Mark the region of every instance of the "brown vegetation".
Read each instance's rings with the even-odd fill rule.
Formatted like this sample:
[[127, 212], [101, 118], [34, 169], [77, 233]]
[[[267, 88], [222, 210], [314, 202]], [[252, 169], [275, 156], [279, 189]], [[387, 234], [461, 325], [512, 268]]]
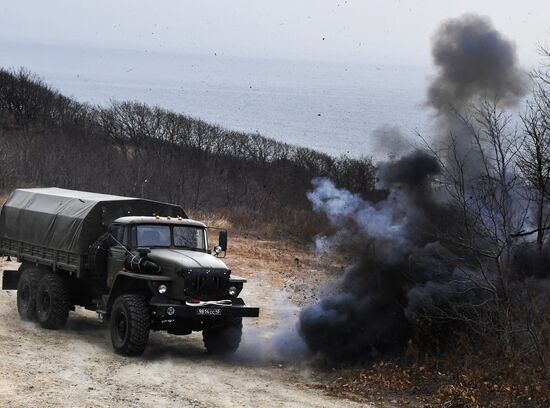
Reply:
[[527, 364], [506, 364], [501, 360], [488, 359], [478, 355], [468, 356], [447, 355], [442, 358], [431, 358], [418, 363], [404, 364], [400, 362], [382, 362], [367, 368], [344, 369], [332, 374], [332, 378], [328, 380], [324, 379], [320, 386], [335, 395], [345, 396], [356, 395], [371, 401], [395, 401], [400, 406], [422, 406], [427, 408], [458, 407], [478, 408], [483, 407], [547, 407], [550, 402], [550, 388], [546, 382], [540, 382], [540, 373]]

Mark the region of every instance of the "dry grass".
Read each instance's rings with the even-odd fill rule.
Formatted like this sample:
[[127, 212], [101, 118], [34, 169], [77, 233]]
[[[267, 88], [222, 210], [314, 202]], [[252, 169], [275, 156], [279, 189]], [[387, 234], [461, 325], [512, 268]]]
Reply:
[[189, 217], [200, 221], [211, 227], [225, 229], [229, 230], [233, 228], [233, 222], [225, 215], [214, 212], [210, 212], [198, 211], [193, 210], [188, 212]]
[[230, 229], [232, 233], [251, 238], [309, 243], [314, 235], [321, 233], [328, 233], [331, 231], [326, 218], [322, 215], [316, 214], [310, 211], [298, 211], [300, 210], [289, 211], [277, 218], [273, 217], [267, 218], [262, 214], [257, 214], [243, 208], [219, 208], [219, 209], [208, 211], [193, 210], [188, 212], [190, 217], [204, 222], [210, 226], [220, 228]]
[[457, 354], [448, 354], [442, 357], [428, 357], [416, 363], [390, 362], [381, 362], [366, 368], [339, 369], [331, 373], [328, 380], [325, 375], [323, 387], [332, 394], [341, 396], [354, 395], [376, 401], [397, 400], [400, 406], [423, 406], [428, 408], [459, 407], [477, 408], [482, 407], [550, 407], [550, 388], [542, 373], [529, 365], [520, 363], [513, 365], [497, 359], [490, 359], [482, 355], [470, 356], [461, 356]]
[[[294, 304], [301, 306], [314, 302], [318, 295], [318, 289], [327, 283], [338, 278], [350, 260], [342, 256], [330, 257], [316, 253], [312, 244], [286, 240], [274, 239], [261, 239], [237, 232], [231, 235], [229, 242], [227, 263], [236, 275], [246, 277], [253, 281], [269, 278], [269, 286], [276, 291], [283, 291]], [[273, 296], [274, 292], [268, 295]]]

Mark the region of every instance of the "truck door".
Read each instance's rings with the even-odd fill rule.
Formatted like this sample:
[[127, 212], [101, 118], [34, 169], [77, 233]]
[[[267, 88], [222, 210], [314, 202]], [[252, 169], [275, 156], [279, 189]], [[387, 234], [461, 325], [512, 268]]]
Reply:
[[109, 249], [107, 285], [110, 289], [114, 281], [116, 276], [124, 267], [124, 263], [128, 252], [127, 248], [128, 242], [128, 228], [124, 225], [114, 224], [108, 229], [113, 238], [112, 240], [112, 244]]

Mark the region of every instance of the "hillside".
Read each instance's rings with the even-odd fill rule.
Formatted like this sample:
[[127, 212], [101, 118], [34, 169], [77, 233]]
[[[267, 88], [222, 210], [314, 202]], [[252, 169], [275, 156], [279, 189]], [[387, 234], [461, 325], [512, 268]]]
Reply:
[[132, 196], [142, 196], [180, 204], [189, 210], [214, 210], [231, 216], [238, 224], [275, 221], [285, 217], [285, 230], [297, 232], [310, 217], [306, 193], [311, 187], [311, 179], [326, 175], [343, 187], [364, 195], [370, 194], [374, 185], [374, 167], [369, 159], [336, 158], [310, 149], [283, 143], [259, 135], [236, 132], [181, 114], [131, 101], [112, 103], [110, 107], [91, 106], [67, 97], [50, 88], [37, 76], [23, 69], [12, 71], [1, 69], [0, 74], [0, 191], [6, 192], [18, 186], [52, 186]]

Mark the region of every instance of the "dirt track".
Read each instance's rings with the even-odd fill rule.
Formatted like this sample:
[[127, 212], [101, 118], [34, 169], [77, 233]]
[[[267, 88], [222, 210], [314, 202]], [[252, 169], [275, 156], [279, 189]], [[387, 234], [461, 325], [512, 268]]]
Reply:
[[[16, 291], [1, 291], [0, 296], [0, 407], [47, 407], [226, 407], [230, 406], [281, 407], [314, 407], [369, 406], [327, 396], [320, 390], [305, 385], [313, 381], [310, 376], [312, 368], [307, 365], [280, 363], [264, 358], [250, 360], [239, 355], [229, 360], [216, 359], [206, 354], [200, 334], [188, 336], [173, 336], [162, 333], [152, 333], [148, 347], [144, 355], [138, 358], [125, 358], [112, 353], [107, 325], [98, 321], [94, 313], [78, 309], [70, 314], [67, 327], [59, 331], [44, 330], [33, 323], [20, 321], [16, 309]], [[263, 322], [249, 321], [245, 322], [243, 351], [255, 343], [255, 336], [270, 337], [266, 326], [259, 331], [258, 325], [273, 318], [268, 293], [281, 290], [281, 277], [266, 271], [250, 276], [255, 265], [254, 257], [238, 261], [238, 256], [228, 261], [231, 268], [240, 263], [239, 273], [252, 279], [246, 290], [246, 300], [263, 308]], [[3, 266], [13, 268], [18, 265], [13, 264]]]

